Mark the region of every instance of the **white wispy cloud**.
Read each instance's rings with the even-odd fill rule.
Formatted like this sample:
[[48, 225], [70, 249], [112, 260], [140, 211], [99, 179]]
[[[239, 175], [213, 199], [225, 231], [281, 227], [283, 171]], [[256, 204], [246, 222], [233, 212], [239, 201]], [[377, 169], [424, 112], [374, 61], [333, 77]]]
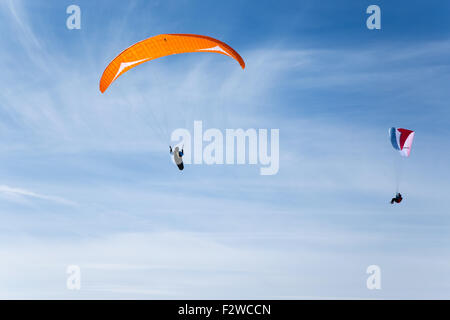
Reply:
[[[400, 244], [395, 237], [381, 238], [362, 230], [350, 234], [342, 230], [327, 227], [319, 231], [304, 231], [303, 235], [293, 234], [291, 238], [281, 239], [268, 237], [249, 239], [246, 234], [237, 235], [231, 231], [219, 236], [215, 233], [157, 232], [115, 234], [104, 237], [94, 237], [82, 239], [68, 239], [61, 241], [38, 239], [34, 237], [22, 237], [14, 243], [0, 242], [0, 257], [9, 264], [0, 264], [0, 298], [88, 299], [111, 298], [118, 299], [162, 298], [179, 299], [226, 299], [232, 297], [236, 299], [289, 299], [313, 297], [317, 299], [342, 298], [402, 298], [406, 289], [410, 298], [443, 298], [446, 294], [446, 285], [450, 279], [446, 272], [450, 264], [441, 252], [418, 248], [414, 250], [427, 254], [427, 259], [405, 253], [399, 255], [391, 246]], [[382, 267], [384, 290], [377, 292], [366, 290], [366, 267], [375, 262]], [[67, 290], [65, 284], [67, 278], [66, 269], [70, 265], [78, 265], [81, 271], [81, 291]], [[388, 245], [383, 255], [373, 253], [369, 248]], [[432, 286], [434, 290], [417, 290], [418, 286], [423, 287]], [[356, 246], [366, 250], [356, 251]]]
[[0, 185], [0, 193], [12, 199], [19, 197], [35, 199], [44, 200], [66, 205], [75, 205], [76, 203], [72, 201], [60, 197], [54, 196], [41, 194], [28, 190], [20, 188], [12, 187], [5, 185]]

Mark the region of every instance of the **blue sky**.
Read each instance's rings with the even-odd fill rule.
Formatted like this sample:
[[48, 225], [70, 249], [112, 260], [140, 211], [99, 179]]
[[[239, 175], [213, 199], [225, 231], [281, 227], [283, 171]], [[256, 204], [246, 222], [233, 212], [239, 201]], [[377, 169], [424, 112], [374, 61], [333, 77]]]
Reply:
[[[13, 1], [0, 3], [0, 69], [0, 298], [134, 298], [141, 299], [254, 298], [448, 298], [450, 289], [449, 206], [445, 201], [450, 189], [448, 139], [450, 135], [449, 90], [450, 46], [448, 16], [450, 3], [443, 1], [259, 1], [257, 6], [253, 1], [85, 1]], [[188, 166], [181, 175], [168, 157], [166, 133], [178, 127], [191, 128], [194, 120], [202, 120], [205, 128], [280, 128], [280, 172], [273, 176], [259, 176], [259, 166]], [[233, 46], [247, 62], [243, 72], [233, 60], [212, 54], [175, 56], [144, 64], [118, 79], [103, 96], [98, 89], [98, 81], [106, 65], [117, 53], [135, 42], [160, 33], [197, 33], [217, 38]], [[402, 162], [400, 189], [406, 198], [401, 205], [391, 206], [388, 202], [395, 191], [397, 154], [389, 146], [387, 131], [392, 125], [417, 130], [411, 157]], [[382, 30], [370, 31], [365, 26], [365, 9], [371, 4], [378, 4], [382, 11]], [[67, 30], [65, 8], [72, 4], [81, 6], [82, 30]], [[66, 290], [67, 265], [80, 265], [82, 274], [81, 291]], [[382, 290], [366, 289], [366, 267], [379, 264], [382, 274]]]

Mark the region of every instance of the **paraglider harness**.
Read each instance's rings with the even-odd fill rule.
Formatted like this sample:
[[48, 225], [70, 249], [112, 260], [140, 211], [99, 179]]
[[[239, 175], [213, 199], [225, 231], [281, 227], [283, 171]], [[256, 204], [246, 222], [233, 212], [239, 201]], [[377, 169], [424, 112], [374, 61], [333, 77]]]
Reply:
[[391, 200], [391, 204], [395, 203], [393, 202], [397, 203], [400, 203], [402, 200], [403, 199], [400, 193], [397, 193], [395, 198], [392, 198]]
[[[181, 161], [179, 162], [181, 163], [178, 163], [175, 161], [176, 164], [179, 169], [179, 170], [183, 170], [184, 169], [184, 165], [181, 159], [183, 157], [184, 153], [184, 149], [182, 147], [182, 150], [178, 152], [178, 156]], [[173, 154], [174, 153], [171, 146], [169, 146], [170, 150], [170, 154]], [[176, 158], [175, 159], [176, 161]]]

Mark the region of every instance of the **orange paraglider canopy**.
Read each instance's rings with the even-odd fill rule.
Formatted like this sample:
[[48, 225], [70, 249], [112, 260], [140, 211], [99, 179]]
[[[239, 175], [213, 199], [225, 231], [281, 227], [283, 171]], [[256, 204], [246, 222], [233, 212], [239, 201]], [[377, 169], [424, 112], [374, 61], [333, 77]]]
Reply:
[[165, 56], [182, 53], [195, 52], [212, 52], [226, 55], [238, 61], [242, 68], [245, 69], [245, 63], [241, 56], [232, 48], [226, 44], [216, 39], [206, 36], [190, 34], [161, 34], [141, 41], [133, 45], [122, 52], [114, 59], [110, 63], [104, 71], [100, 81], [100, 91], [103, 93], [110, 85], [114, 81], [121, 75], [136, 66], [142, 63]]

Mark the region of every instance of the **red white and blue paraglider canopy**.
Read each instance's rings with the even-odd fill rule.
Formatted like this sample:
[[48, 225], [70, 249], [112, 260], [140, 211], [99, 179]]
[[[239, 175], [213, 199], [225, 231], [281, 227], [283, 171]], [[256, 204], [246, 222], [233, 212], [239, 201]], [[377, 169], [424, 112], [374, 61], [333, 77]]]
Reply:
[[398, 150], [401, 155], [405, 157], [409, 157], [411, 151], [411, 147], [414, 137], [415, 132], [411, 130], [400, 128], [396, 128], [392, 127], [389, 131], [389, 132], [391, 143], [394, 149]]

